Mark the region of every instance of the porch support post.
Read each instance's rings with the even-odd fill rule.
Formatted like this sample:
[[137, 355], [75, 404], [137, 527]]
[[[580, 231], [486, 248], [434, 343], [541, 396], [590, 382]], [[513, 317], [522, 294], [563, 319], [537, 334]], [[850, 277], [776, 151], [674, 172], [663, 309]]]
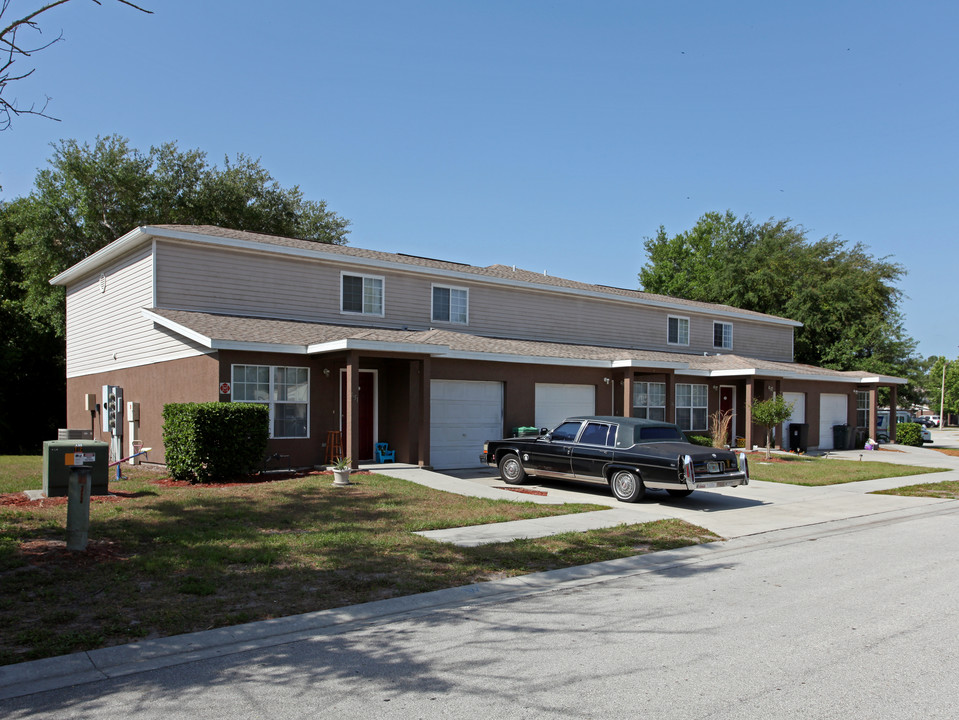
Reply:
[[347, 354], [346, 365], [346, 438], [344, 438], [344, 451], [351, 460], [351, 468], [358, 469], [359, 441], [359, 357], [355, 351], [351, 351]]
[[634, 371], [630, 369], [625, 372], [623, 382], [623, 408], [622, 417], [632, 417], [633, 407], [633, 400]]
[[666, 421], [672, 423], [676, 424], [675, 407], [675, 381], [674, 372], [670, 370], [666, 372], [664, 380], [665, 382], [666, 404], [665, 409], [666, 417]]
[[419, 414], [420, 420], [418, 435], [418, 466], [425, 468], [430, 467], [431, 461], [430, 457], [431, 397], [430, 389], [431, 379], [431, 361], [428, 356], [418, 363], [420, 370], [420, 393], [419, 402], [420, 410]]
[[897, 408], [897, 385], [890, 385], [890, 400], [889, 441], [893, 443], [897, 442], [897, 424], [896, 420]]
[[752, 407], [754, 396], [754, 390], [755, 382], [753, 378], [747, 378], [745, 384], [745, 394], [744, 401], [745, 405], [744, 442], [746, 452], [751, 451], [753, 446], [753, 434]]
[[878, 406], [878, 386], [872, 385], [868, 389], [869, 397], [868, 435], [868, 439], [876, 440], [878, 432], [878, 424], [877, 420]]
[[[780, 450], [784, 450], [783, 439], [783, 423], [779, 423], [775, 429], [775, 439], [774, 446]], [[775, 389], [773, 393], [777, 396], [781, 395], [781, 379], [776, 379], [774, 385]]]

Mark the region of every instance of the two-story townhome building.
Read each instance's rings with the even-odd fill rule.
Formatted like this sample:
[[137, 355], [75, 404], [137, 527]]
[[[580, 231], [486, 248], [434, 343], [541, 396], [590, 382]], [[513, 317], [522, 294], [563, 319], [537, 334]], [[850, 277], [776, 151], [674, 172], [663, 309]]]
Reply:
[[[809, 447], [833, 448], [833, 425], [847, 424], [875, 438], [877, 387], [890, 387], [893, 406], [901, 379], [832, 370], [793, 363], [795, 321], [734, 308], [573, 281], [502, 265], [478, 266], [203, 226], [162, 225], [137, 228], [50, 280], [66, 288], [67, 412], [69, 427], [92, 427], [103, 440], [101, 422], [86, 406], [105, 384], [123, 388], [123, 400], [139, 403], [138, 440], [153, 449], [149, 460], [163, 462], [162, 409], [167, 402], [257, 402], [270, 406], [271, 452], [289, 456], [295, 467], [326, 463], [337, 431], [345, 453], [359, 463], [374, 458], [374, 442], [388, 442], [399, 461], [441, 468], [476, 466], [483, 442], [522, 426], [551, 427], [571, 414], [608, 414], [666, 419], [691, 432], [707, 430], [712, 412], [732, 412], [731, 442], [762, 442], [749, 413], [752, 400], [782, 393], [793, 405], [793, 422], [807, 423]], [[789, 433], [779, 430], [778, 444], [788, 445]]]

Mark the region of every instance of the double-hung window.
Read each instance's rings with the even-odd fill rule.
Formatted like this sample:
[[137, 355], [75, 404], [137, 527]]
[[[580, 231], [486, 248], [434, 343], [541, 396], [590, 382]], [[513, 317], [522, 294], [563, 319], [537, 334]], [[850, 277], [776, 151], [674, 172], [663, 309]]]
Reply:
[[731, 350], [733, 347], [733, 327], [732, 323], [720, 322], [713, 322], [713, 347], [716, 349], [722, 349]]
[[689, 346], [689, 318], [674, 316], [668, 316], [667, 343], [671, 345], [678, 345]]
[[691, 431], [696, 430], [706, 430], [708, 426], [707, 418], [708, 410], [708, 386], [704, 384], [696, 384], [676, 383], [676, 424], [683, 430]]
[[857, 400], [857, 427], [869, 427], [870, 407], [870, 394], [868, 390], [856, 390]]
[[233, 365], [232, 401], [237, 402], [248, 402], [266, 405], [270, 412], [270, 437], [275, 438], [309, 438], [309, 369], [304, 367], [264, 366], [256, 365]]
[[432, 320], [460, 324], [468, 324], [468, 289], [433, 285], [432, 290]]
[[382, 277], [361, 275], [344, 274], [341, 277], [341, 312], [381, 316], [384, 316], [384, 281]]
[[636, 382], [633, 387], [633, 417], [662, 421], [666, 421], [666, 383], [650, 382]]

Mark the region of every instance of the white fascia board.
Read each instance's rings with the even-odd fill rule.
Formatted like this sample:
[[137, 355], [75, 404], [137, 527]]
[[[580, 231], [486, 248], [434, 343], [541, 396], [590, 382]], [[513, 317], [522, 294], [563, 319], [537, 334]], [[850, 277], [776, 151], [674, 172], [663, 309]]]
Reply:
[[615, 369], [628, 368], [657, 369], [689, 370], [689, 363], [678, 361], [674, 362], [666, 361], [644, 361], [633, 359], [628, 359], [624, 360], [616, 360], [611, 362], [611, 367]]
[[181, 324], [156, 314], [145, 308], [141, 308], [142, 316], [178, 334], [212, 350], [232, 350], [266, 352], [275, 352], [291, 354], [306, 354], [306, 346], [298, 344], [264, 343], [246, 341], [216, 340]]
[[316, 243], [317, 249], [305, 249], [267, 243], [152, 227], [142, 229], [152, 236], [175, 240], [181, 240], [246, 250], [322, 260], [344, 264], [361, 266], [378, 270], [387, 270], [467, 281], [482, 284], [502, 285], [516, 289], [528, 289], [532, 286], [542, 292], [567, 294], [635, 305], [658, 307], [763, 323], [802, 327], [802, 322], [771, 316], [756, 317], [725, 309], [696, 307], [678, 303], [608, 294], [597, 291], [543, 284], [431, 267], [373, 258], [368, 258], [335, 252], [323, 251], [324, 243]]
[[99, 269], [125, 254], [130, 250], [149, 238], [151, 234], [147, 232], [142, 227], [138, 227], [102, 248], [49, 280], [50, 285], [67, 285]]
[[449, 351], [449, 346], [420, 343], [409, 343], [365, 340], [359, 339], [345, 339], [323, 343], [308, 345], [305, 351], [309, 354], [320, 354], [352, 350], [356, 350], [372, 352], [383, 352], [432, 355], [443, 354]]
[[141, 308], [141, 315], [146, 319], [153, 321], [153, 322], [195, 342], [205, 347], [213, 349], [214, 345], [212, 339], [181, 324], [175, 322], [153, 312], [146, 308]]
[[513, 355], [500, 353], [487, 353], [472, 351], [451, 351], [437, 356], [446, 359], [469, 360], [541, 365], [551, 365], [573, 367], [611, 368], [611, 361], [571, 358], [562, 358], [542, 356]]
[[908, 379], [891, 376], [863, 376], [857, 380], [861, 384], [904, 385], [909, 383]]

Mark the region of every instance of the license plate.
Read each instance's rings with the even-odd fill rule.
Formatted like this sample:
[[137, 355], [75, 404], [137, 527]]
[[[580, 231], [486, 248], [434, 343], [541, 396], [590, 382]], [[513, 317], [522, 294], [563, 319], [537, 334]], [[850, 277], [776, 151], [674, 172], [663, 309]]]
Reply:
[[708, 473], [718, 473], [722, 472], [722, 462], [707, 462], [706, 467]]

